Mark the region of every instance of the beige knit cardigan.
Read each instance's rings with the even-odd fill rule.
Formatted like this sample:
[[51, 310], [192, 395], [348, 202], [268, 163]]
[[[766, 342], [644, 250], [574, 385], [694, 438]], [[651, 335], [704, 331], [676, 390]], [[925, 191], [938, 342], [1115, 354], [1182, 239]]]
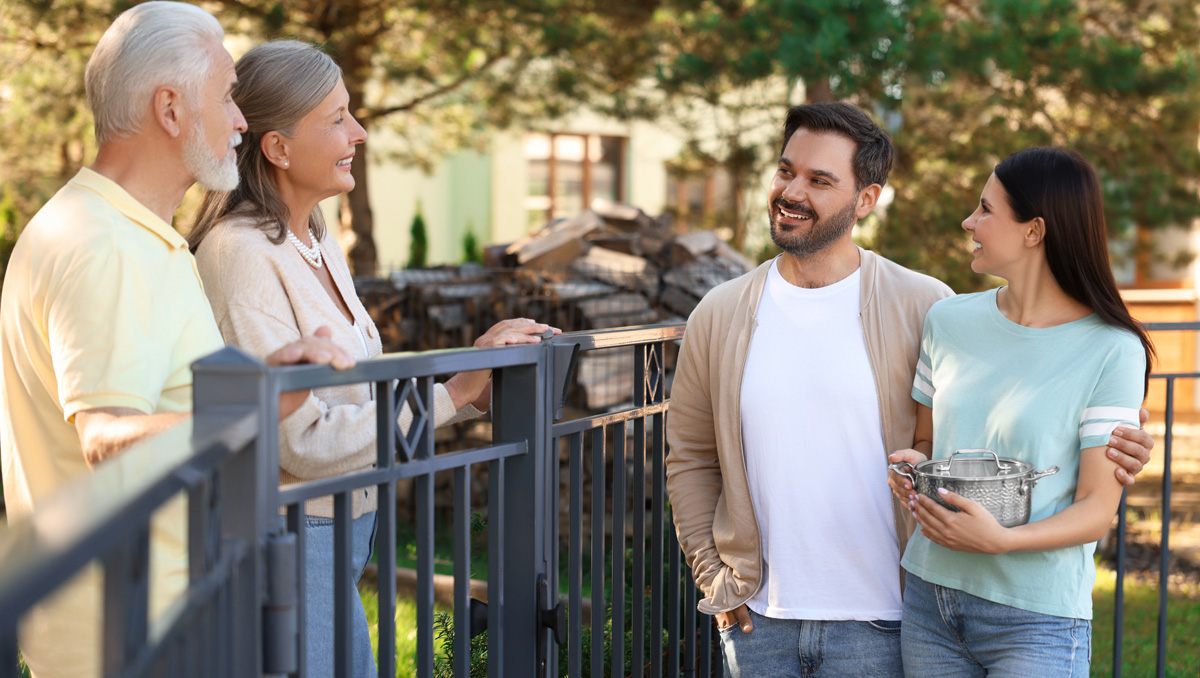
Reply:
[[[332, 329], [332, 341], [362, 362], [381, 354], [380, 334], [356, 294], [345, 257], [328, 232], [320, 242], [324, 263], [355, 322], [351, 325], [296, 248], [286, 241], [276, 246], [251, 218], [234, 216], [215, 226], [195, 253], [200, 275], [224, 341], [260, 358], [286, 344], [311, 335], [322, 325]], [[279, 423], [280, 486], [373, 468], [376, 461], [376, 404], [373, 384], [359, 384], [313, 389], [300, 408]], [[480, 415], [471, 404], [456, 412], [445, 386], [434, 386], [434, 422], [437, 427]], [[376, 508], [375, 486], [354, 491], [353, 514], [355, 518]], [[310, 516], [333, 517], [332, 496], [309, 501], [305, 509]], [[398, 419], [402, 430], [407, 430], [412, 416], [405, 405]], [[366, 353], [357, 334], [360, 328], [366, 345]]]

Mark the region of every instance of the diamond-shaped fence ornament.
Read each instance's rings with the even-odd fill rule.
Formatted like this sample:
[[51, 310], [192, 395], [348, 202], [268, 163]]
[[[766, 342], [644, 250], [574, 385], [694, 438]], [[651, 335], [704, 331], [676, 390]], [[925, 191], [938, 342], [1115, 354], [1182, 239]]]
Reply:
[[412, 416], [411, 423], [407, 432], [403, 431], [399, 425], [395, 428], [397, 441], [397, 452], [403, 462], [410, 462], [415, 458], [420, 440], [428, 419], [428, 412], [416, 379], [405, 379], [397, 386], [396, 404], [394, 413], [395, 419], [399, 422], [400, 414], [406, 403]]
[[644, 368], [645, 382], [646, 402], [657, 402], [659, 399], [659, 391], [662, 381], [662, 362], [656, 346], [647, 346]]

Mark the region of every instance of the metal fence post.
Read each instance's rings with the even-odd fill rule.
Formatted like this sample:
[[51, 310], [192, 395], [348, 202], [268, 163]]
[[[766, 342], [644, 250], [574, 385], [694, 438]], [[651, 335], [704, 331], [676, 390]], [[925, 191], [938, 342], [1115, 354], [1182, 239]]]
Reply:
[[[537, 655], [517, 648], [544, 647], [550, 633], [539, 625], [537, 578], [547, 568], [545, 477], [546, 437], [546, 353], [542, 353], [537, 364], [503, 368], [494, 372], [493, 393], [494, 443], [527, 441], [527, 453], [499, 462], [503, 482], [493, 484], [499, 488], [502, 517], [498, 525], [489, 515], [489, 529], [503, 532], [502, 553], [489, 552], [489, 609], [496, 605], [500, 624], [489, 623], [489, 658], [501, 653], [488, 675], [518, 678], [546, 675], [547, 665], [538, 666]], [[493, 558], [502, 559], [502, 568], [493, 567]]]
[[222, 540], [243, 540], [249, 547], [249, 555], [233, 573], [230, 594], [229, 624], [222, 629], [232, 676], [259, 676], [263, 670], [262, 618], [265, 599], [265, 546], [267, 534], [277, 527], [278, 457], [277, 437], [278, 423], [278, 393], [265, 364], [234, 348], [228, 347], [193, 363], [194, 436], [202, 435], [222, 415], [252, 407], [257, 410], [259, 435], [255, 439], [253, 450], [246, 450], [234, 457], [220, 476], [222, 505], [218, 508]]

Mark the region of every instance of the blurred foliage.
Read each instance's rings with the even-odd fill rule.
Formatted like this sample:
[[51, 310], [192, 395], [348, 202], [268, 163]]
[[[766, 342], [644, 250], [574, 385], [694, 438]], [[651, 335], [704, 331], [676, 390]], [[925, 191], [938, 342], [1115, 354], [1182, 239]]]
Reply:
[[[1103, 182], [1110, 233], [1127, 241], [1134, 256], [1142, 255], [1154, 239], [1134, 236], [1136, 229], [1189, 224], [1200, 212], [1194, 183], [1199, 170], [1200, 90], [1197, 86], [1197, 5], [1180, 0], [714, 0], [700, 2], [664, 1], [652, 28], [660, 48], [649, 87], [630, 92], [613, 102], [616, 113], [673, 120], [728, 168], [726, 157], [740, 153], [747, 181], [773, 165], [779, 146], [778, 131], [788, 104], [841, 99], [866, 107], [895, 138], [898, 156], [891, 180], [896, 199], [863, 243], [905, 265], [937, 276], [962, 292], [991, 284], [969, 271], [970, 246], [959, 225], [972, 210], [994, 164], [1012, 152], [1032, 145], [1065, 144], [1081, 150], [1096, 166]], [[767, 111], [777, 136], [767, 145], [744, 136], [742, 121]], [[744, 217], [766, 230], [765, 205], [748, 205]]]
[[[972, 210], [992, 165], [1015, 150], [1040, 143], [1077, 147], [1096, 165], [1104, 185], [1110, 227], [1138, 257], [1152, 241], [1134, 231], [1190, 222], [1200, 212], [1194, 182], [1200, 168], [1197, 5], [1183, 0], [648, 0], [637, 2], [586, 0], [303, 0], [217, 0], [207, 3], [233, 36], [298, 38], [322, 45], [342, 64], [355, 113], [370, 131], [389, 130], [388, 160], [429, 169], [449, 151], [485, 147], [491, 132], [512, 127], [537, 128], [584, 105], [622, 120], [651, 120], [685, 139], [690, 153], [725, 167], [735, 179], [733, 242], [746, 245], [766, 229], [764, 205], [745, 205], [744, 194], [775, 163], [786, 106], [807, 101], [846, 99], [871, 111], [896, 139], [895, 200], [863, 242], [898, 261], [967, 290], [990, 284], [969, 272], [967, 242], [958, 225]], [[94, 150], [81, 86], [84, 62], [100, 32], [128, 3], [97, 0], [9, 0], [0, 7], [0, 181], [13, 189], [18, 228]], [[342, 222], [354, 231], [350, 259], [357, 273], [374, 269], [373, 225], [367, 200], [366, 163], [354, 163], [358, 188], [343, 200]]]
[[428, 244], [426, 226], [419, 202], [410, 227], [410, 255], [407, 264], [407, 268], [424, 268], [427, 263]]
[[469, 220], [462, 241], [462, 259], [461, 263], [469, 263], [482, 264], [482, 253], [476, 235], [473, 221]]

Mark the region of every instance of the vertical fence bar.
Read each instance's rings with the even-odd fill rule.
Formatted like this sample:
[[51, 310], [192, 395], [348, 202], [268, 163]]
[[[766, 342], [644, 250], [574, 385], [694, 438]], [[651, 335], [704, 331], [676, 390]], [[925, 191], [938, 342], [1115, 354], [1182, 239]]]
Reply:
[[707, 678], [718, 674], [714, 672], [712, 660], [714, 652], [714, 645], [712, 641], [712, 619], [709, 615], [703, 614], [699, 615], [700, 620], [699, 624], [700, 628], [699, 637], [700, 654], [697, 675], [706, 677]]
[[572, 433], [568, 439], [569, 455], [569, 536], [568, 559], [569, 613], [568, 651], [568, 677], [575, 678], [582, 678], [582, 576], [583, 570], [582, 557], [583, 553], [582, 538], [583, 472], [583, 433]]
[[0, 636], [0, 678], [18, 678], [18, 647], [16, 626], [18, 621], [11, 618], [11, 627], [5, 629]]
[[471, 566], [471, 550], [470, 465], [454, 469], [454, 634], [453, 639], [454, 671], [457, 678], [470, 678], [471, 655], [470, 594]]
[[605, 454], [605, 429], [602, 427], [592, 430], [591, 547], [591, 676], [599, 677], [604, 675], [603, 666], [605, 652], [603, 639], [605, 610], [606, 606], [604, 579], [605, 561], [605, 522], [606, 502], [605, 477], [606, 473]]
[[395, 481], [391, 480], [378, 486], [378, 500], [377, 515], [378, 525], [375, 550], [378, 568], [377, 585], [378, 628], [377, 633], [377, 666], [379, 675], [396, 676], [396, 639], [395, 614], [397, 597], [396, 586], [396, 508]]
[[1126, 506], [1127, 490], [1123, 489], [1118, 509], [1118, 524], [1116, 538], [1116, 573], [1114, 607], [1113, 650], [1113, 678], [1120, 678], [1122, 673], [1124, 605], [1124, 588], [1126, 549]]
[[645, 665], [645, 530], [646, 515], [645, 468], [646, 439], [645, 417], [634, 419], [633, 483], [633, 509], [631, 515], [633, 521], [632, 548], [632, 570], [631, 631], [632, 640], [631, 655], [632, 669], [631, 678], [643, 678]]
[[353, 667], [353, 644], [352, 619], [350, 595], [357, 595], [351, 582], [353, 543], [352, 526], [352, 502], [350, 492], [342, 492], [334, 495], [334, 555], [333, 582], [334, 602], [334, 660], [335, 674], [351, 676]]
[[[395, 618], [396, 594], [396, 502], [395, 479], [390, 479], [377, 486], [378, 497], [377, 514], [378, 526], [375, 548], [378, 568], [377, 585], [378, 612], [377, 647], [377, 664], [378, 674], [390, 678], [396, 675], [396, 641]], [[381, 469], [391, 469], [395, 467], [396, 441], [395, 392], [389, 380], [375, 383], [377, 420], [377, 467]]]
[[681, 552], [674, 530], [669, 530], [668, 535], [669, 567], [668, 576], [668, 601], [667, 605], [669, 649], [668, 660], [668, 676], [674, 678], [680, 675], [679, 655], [680, 651], [680, 615], [681, 565], [680, 558]]
[[624, 646], [625, 630], [625, 518], [626, 504], [625, 495], [626, 423], [622, 421], [613, 425], [614, 445], [613, 456], [612, 540], [612, 569], [611, 674], [613, 678], [622, 678], [625, 674], [625, 650]]
[[683, 599], [683, 625], [684, 641], [682, 674], [690, 678], [695, 676], [696, 666], [696, 633], [697, 629], [696, 618], [696, 588], [692, 576], [691, 568], [684, 564]]
[[123, 674], [126, 667], [146, 643], [148, 627], [149, 574], [149, 524], [145, 523], [136, 526], [130, 535], [103, 560], [104, 578], [103, 672], [106, 677]]
[[1171, 491], [1172, 477], [1171, 473], [1173, 434], [1175, 377], [1168, 377], [1166, 383], [1166, 400], [1164, 452], [1164, 467], [1162, 481], [1162, 510], [1158, 613], [1156, 674], [1158, 678], [1164, 678], [1166, 670], [1166, 656], [1168, 640], [1167, 628], [1169, 572], [1170, 555], [1169, 546], [1169, 539], [1171, 515]]
[[489, 462], [488, 527], [488, 588], [489, 592], [488, 611], [488, 676], [492, 678], [504, 675], [504, 661], [506, 657], [505, 631], [503, 625], [504, 590], [502, 584], [506, 577], [505, 559], [507, 547], [506, 532], [508, 518], [505, 508], [506, 465], [504, 458]]
[[664, 418], [662, 413], [652, 415], [652, 528], [651, 547], [652, 551], [651, 564], [651, 638], [650, 675], [654, 678], [661, 678], [663, 648], [662, 633], [664, 626], [664, 611], [663, 607], [665, 538], [664, 531], [666, 518], [665, 511], [665, 482], [664, 459], [665, 455], [664, 432]]
[[416, 477], [416, 510], [417, 578], [416, 597], [417, 619], [417, 646], [416, 657], [418, 678], [432, 678], [433, 672], [434, 648], [433, 628], [434, 618], [434, 593], [433, 586], [434, 564], [434, 511], [435, 507], [434, 478], [432, 474], [423, 474]]
[[305, 506], [303, 502], [287, 505], [286, 519], [287, 531], [296, 535], [297, 558], [296, 556], [297, 581], [301, 589], [300, 594], [297, 598], [297, 626], [299, 631], [297, 647], [298, 653], [298, 678], [305, 678], [308, 672], [307, 661], [307, 627], [306, 622], [307, 604], [307, 568], [306, 519]]

